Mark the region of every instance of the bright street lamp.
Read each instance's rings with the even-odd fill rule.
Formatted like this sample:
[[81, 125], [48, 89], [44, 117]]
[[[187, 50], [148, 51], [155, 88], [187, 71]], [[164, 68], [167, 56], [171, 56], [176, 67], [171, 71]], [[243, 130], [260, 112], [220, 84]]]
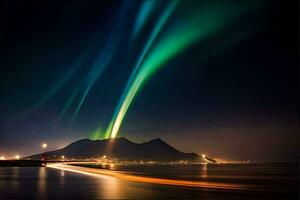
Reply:
[[47, 143], [43, 143], [42, 146], [43, 149], [46, 149], [47, 147]]
[[44, 152], [42, 155], [42, 160], [46, 160], [47, 158], [46, 153], [47, 143], [43, 143], [41, 147], [43, 148]]

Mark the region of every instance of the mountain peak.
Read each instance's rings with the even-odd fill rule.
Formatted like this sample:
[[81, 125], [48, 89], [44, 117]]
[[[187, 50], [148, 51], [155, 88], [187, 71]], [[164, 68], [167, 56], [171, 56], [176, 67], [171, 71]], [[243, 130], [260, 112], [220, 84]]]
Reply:
[[155, 138], [150, 141], [148, 142], [150, 143], [154, 143], [152, 142], [159, 143], [166, 143], [164, 141], [159, 138]]
[[84, 143], [88, 143], [93, 141], [89, 139], [80, 139], [76, 141], [71, 143], [70, 145], [73, 144]]
[[[74, 142], [70, 144], [64, 148], [54, 151], [46, 152], [47, 156], [54, 159], [63, 155], [67, 158], [84, 159], [93, 159], [103, 155], [107, 155], [109, 157], [126, 160], [137, 160], [166, 161], [189, 160], [199, 160], [199, 156], [195, 154], [185, 153], [179, 151], [174, 148], [159, 138], [156, 138], [150, 141], [139, 144], [133, 142], [129, 140], [124, 137], [114, 138], [99, 140], [82, 139]], [[41, 154], [37, 154], [30, 157], [38, 160], [41, 156]]]

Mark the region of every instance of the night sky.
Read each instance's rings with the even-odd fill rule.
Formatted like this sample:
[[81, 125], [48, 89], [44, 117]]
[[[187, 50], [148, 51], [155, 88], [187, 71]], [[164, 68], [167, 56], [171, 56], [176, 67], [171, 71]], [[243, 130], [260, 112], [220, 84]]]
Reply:
[[173, 1], [35, 1], [7, 0], [2, 2], [1, 14], [0, 133], [0, 155], [11, 156], [17, 153], [23, 156], [41, 151], [40, 143], [47, 142], [50, 150], [60, 148], [76, 140], [84, 138], [97, 139], [105, 138], [114, 131], [118, 137], [125, 137], [135, 142], [144, 142], [158, 137], [184, 152], [205, 153], [213, 157], [228, 159], [244, 159], [264, 161], [297, 161], [299, 157], [298, 121], [299, 75], [299, 1], [203, 1], [197, 0]]

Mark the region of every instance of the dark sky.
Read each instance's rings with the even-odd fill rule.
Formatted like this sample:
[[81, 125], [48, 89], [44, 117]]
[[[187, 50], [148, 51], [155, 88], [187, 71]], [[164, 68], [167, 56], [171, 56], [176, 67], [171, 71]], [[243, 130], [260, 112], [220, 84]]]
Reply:
[[[227, 23], [221, 23], [221, 28], [190, 44], [166, 62], [146, 81], [135, 97], [126, 114], [118, 135], [126, 137], [137, 142], [142, 142], [159, 137], [182, 151], [204, 153], [216, 157], [228, 159], [242, 159], [276, 161], [294, 161], [299, 159], [298, 119], [299, 71], [299, 5], [296, 1], [257, 1], [251, 9], [240, 9], [239, 15]], [[126, 83], [143, 48], [158, 18], [170, 1], [157, 1], [148, 18], [138, 33], [134, 35], [139, 12], [146, 2], [138, 1], [8, 1], [1, 2], [1, 27], [0, 122], [0, 155], [10, 156], [15, 154], [26, 155], [40, 151], [40, 144], [45, 141], [49, 144], [49, 149], [56, 149], [80, 138], [91, 138], [94, 130], [100, 128], [100, 139], [108, 126]], [[202, 16], [201, 7], [229, 6], [237, 10], [236, 1], [216, 1], [211, 5], [210, 1], [189, 1], [180, 2], [160, 33], [161, 37], [176, 25], [184, 22], [183, 17]], [[91, 83], [98, 69], [97, 62], [102, 63], [112, 55], [111, 60], [98, 78], [94, 81], [78, 113], [74, 118], [74, 113], [82, 95], [86, 91], [84, 86]], [[67, 110], [62, 114], [75, 91], [76, 95]], [[178, 41], [187, 36], [178, 34]], [[203, 16], [204, 22], [209, 14], [209, 10]], [[153, 44], [152, 51], [160, 45]], [[203, 27], [196, 27], [199, 31]]]

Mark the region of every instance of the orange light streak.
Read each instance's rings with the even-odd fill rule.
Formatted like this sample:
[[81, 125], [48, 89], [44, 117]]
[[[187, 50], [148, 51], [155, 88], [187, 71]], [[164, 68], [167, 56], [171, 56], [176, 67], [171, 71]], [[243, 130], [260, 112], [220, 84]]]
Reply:
[[132, 175], [121, 173], [117, 171], [114, 171], [99, 169], [83, 167], [74, 166], [63, 164], [50, 164], [46, 167], [57, 169], [88, 175], [100, 178], [107, 178], [110, 176], [130, 181], [145, 183], [178, 186], [190, 187], [201, 188], [217, 189], [232, 190], [266, 190], [263, 188], [259, 188], [252, 186], [239, 184], [227, 183], [214, 182], [206, 181], [195, 181], [187, 180], [169, 179], [157, 178]]

